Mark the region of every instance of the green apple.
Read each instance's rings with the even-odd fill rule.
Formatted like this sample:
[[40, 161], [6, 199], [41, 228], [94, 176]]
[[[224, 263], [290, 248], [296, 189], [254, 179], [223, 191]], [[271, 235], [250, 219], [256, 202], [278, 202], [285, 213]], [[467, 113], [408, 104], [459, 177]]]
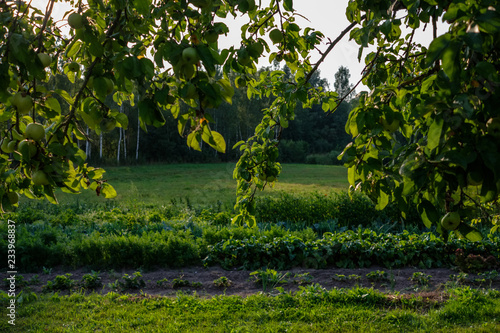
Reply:
[[18, 203], [19, 201], [19, 195], [15, 192], [8, 192], [7, 195], [9, 201], [11, 205], [14, 205]]
[[35, 185], [48, 185], [49, 183], [49, 181], [45, 172], [41, 170], [36, 170], [32, 175], [32, 180]]
[[37, 148], [34, 142], [30, 140], [22, 140], [18, 145], [18, 146], [17, 150], [23, 155], [29, 154], [29, 158], [32, 158], [37, 152]]
[[271, 40], [274, 44], [276, 44], [280, 43], [283, 39], [283, 33], [278, 29], [273, 29], [269, 34], [269, 36]]
[[209, 43], [213, 43], [217, 42], [219, 36], [217, 32], [213, 30], [209, 30], [204, 36], [206, 41]]
[[38, 57], [40, 61], [44, 67], [48, 67], [51, 63], [52, 61], [52, 57], [49, 55], [45, 53], [38, 53]]
[[[10, 141], [6, 138], [4, 138], [3, 142], [2, 140], [1, 149], [6, 153], [12, 153], [15, 149], [15, 141]], [[11, 145], [11, 143], [14, 143], [14, 145]]]
[[453, 230], [457, 229], [460, 223], [460, 216], [458, 212], [448, 212], [441, 220], [441, 226], [446, 230]]
[[76, 13], [73, 13], [68, 16], [68, 24], [74, 29], [79, 29], [83, 28], [83, 18], [80, 14]]
[[15, 107], [20, 114], [28, 114], [31, 109], [33, 106], [33, 102], [32, 97], [24, 93], [18, 92], [12, 97], [11, 102], [11, 104]]
[[388, 133], [393, 133], [398, 129], [400, 125], [400, 121], [398, 119], [394, 119], [393, 121], [389, 123], [387, 119], [384, 117], [382, 117], [380, 121], [385, 131], [390, 132]]
[[182, 57], [185, 62], [189, 64], [196, 64], [194, 63], [198, 62], [198, 55], [196, 49], [192, 47], [188, 47], [184, 49], [182, 53]]
[[248, 65], [251, 63], [251, 59], [249, 54], [246, 48], [242, 48], [238, 50], [238, 62], [244, 66]]
[[15, 151], [17, 144], [18, 143], [14, 140], [12, 141], [10, 141], [7, 146], [8, 153], [11, 153]]
[[26, 138], [35, 140], [36, 141], [40, 140], [45, 137], [45, 132], [44, 128], [41, 124], [37, 123], [31, 123], [26, 126], [25, 134]]
[[487, 133], [493, 136], [498, 139], [500, 139], [500, 117], [494, 117], [496, 118], [491, 118], [486, 122]]
[[68, 69], [73, 72], [77, 72], [79, 69], [79, 64], [75, 62], [71, 62], [68, 66]]

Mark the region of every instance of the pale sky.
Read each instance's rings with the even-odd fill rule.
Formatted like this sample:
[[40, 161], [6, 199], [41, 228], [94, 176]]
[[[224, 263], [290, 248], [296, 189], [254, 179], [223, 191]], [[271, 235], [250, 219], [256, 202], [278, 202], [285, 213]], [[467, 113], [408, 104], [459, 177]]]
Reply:
[[[325, 35], [325, 39], [320, 47], [322, 51], [326, 50], [328, 39], [333, 40], [350, 24], [345, 16], [345, 9], [349, 0], [294, 0], [294, 9], [299, 13], [309, 19], [309, 22], [297, 16], [296, 22], [301, 28], [310, 27], [320, 31]], [[333, 89], [334, 75], [340, 66], [344, 66], [349, 68], [351, 75], [351, 83], [354, 84], [361, 78], [361, 72], [364, 67], [364, 63], [359, 63], [357, 57], [359, 46], [354, 42], [349, 40], [348, 33], [344, 38], [332, 51], [320, 67], [321, 77], [327, 79], [330, 85], [330, 89]], [[232, 32], [226, 37], [219, 39], [219, 46], [224, 47], [228, 47], [232, 45], [238, 45], [240, 40], [240, 31], [239, 27], [245, 20], [238, 19], [233, 21], [232, 17], [226, 23]], [[70, 7], [65, 3], [55, 3], [53, 13], [54, 17], [60, 19]], [[418, 39], [422, 44], [429, 43], [431, 38], [430, 33], [430, 28], [427, 33], [418, 35]], [[32, 4], [44, 11], [48, 1], [46, 0], [33, 0]], [[312, 55], [312, 60], [315, 61], [319, 58], [319, 54]], [[259, 63], [263, 65], [268, 65], [268, 61], [264, 60]], [[363, 56], [369, 53], [369, 50], [364, 50]], [[358, 93], [364, 87], [360, 86], [357, 90]]]

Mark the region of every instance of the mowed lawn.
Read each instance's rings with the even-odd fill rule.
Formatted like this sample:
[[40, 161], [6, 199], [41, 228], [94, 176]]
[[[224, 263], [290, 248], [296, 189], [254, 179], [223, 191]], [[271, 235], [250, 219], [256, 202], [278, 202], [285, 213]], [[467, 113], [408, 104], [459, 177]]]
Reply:
[[[121, 204], [137, 203], [158, 204], [168, 204], [173, 200], [179, 201], [188, 198], [191, 204], [200, 205], [212, 205], [218, 202], [230, 203], [235, 201], [236, 181], [232, 178], [235, 163], [220, 163], [218, 164], [167, 164], [115, 167], [105, 167], [106, 172], [105, 179], [117, 189], [118, 197], [112, 200]], [[283, 191], [290, 193], [313, 192], [327, 193], [333, 191], [344, 190], [348, 188], [347, 175], [347, 169], [341, 166], [312, 165], [302, 164], [284, 164], [281, 176], [273, 188], [267, 187], [263, 194], [275, 195]], [[60, 203], [69, 203], [77, 200], [87, 203], [104, 203], [107, 199], [98, 196], [93, 191], [82, 191], [80, 195], [67, 194], [59, 191], [57, 195]]]

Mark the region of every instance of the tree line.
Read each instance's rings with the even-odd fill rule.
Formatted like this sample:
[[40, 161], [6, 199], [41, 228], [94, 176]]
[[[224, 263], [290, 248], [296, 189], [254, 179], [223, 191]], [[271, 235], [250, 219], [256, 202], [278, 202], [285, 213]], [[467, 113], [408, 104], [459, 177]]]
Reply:
[[[240, 156], [239, 149], [231, 149], [235, 143], [251, 136], [262, 116], [262, 110], [270, 105], [273, 97], [254, 99], [247, 99], [246, 87], [242, 86], [235, 89], [232, 104], [224, 104], [216, 108], [207, 110], [214, 120], [213, 129], [222, 134], [226, 140], [228, 149], [223, 153], [210, 149], [195, 150], [186, 145], [186, 133], [180, 133], [177, 129], [177, 121], [169, 110], [161, 112], [166, 122], [165, 126], [157, 127], [148, 124], [145, 131], [140, 125], [137, 105], [127, 101], [118, 106], [112, 95], [108, 96], [105, 101], [108, 107], [128, 116], [129, 123], [127, 128], [111, 126], [110, 130], [97, 133], [86, 127], [84, 130], [89, 140], [78, 140], [79, 149], [84, 150], [89, 161], [97, 165], [117, 165], [152, 163], [195, 163], [236, 161]], [[281, 134], [282, 139], [279, 146], [279, 161], [286, 163], [341, 164], [337, 157], [351, 139], [344, 129], [350, 111], [355, 102], [351, 95], [332, 113], [324, 113], [321, 105], [315, 104], [310, 109], [297, 105], [295, 118]], [[349, 82], [349, 69], [341, 65], [335, 76], [334, 90], [341, 96], [348, 94], [352, 86]], [[63, 88], [70, 90], [72, 83], [64, 76], [56, 76], [49, 80], [48, 85], [53, 89]], [[326, 90], [330, 89], [329, 82], [317, 71], [311, 81], [313, 85]], [[280, 69], [275, 63], [273, 68], [261, 68], [256, 76], [264, 71], [281, 70], [291, 79], [291, 70], [285, 65]], [[181, 105], [181, 113], [187, 110], [186, 105]], [[62, 107], [66, 104], [61, 100]]]

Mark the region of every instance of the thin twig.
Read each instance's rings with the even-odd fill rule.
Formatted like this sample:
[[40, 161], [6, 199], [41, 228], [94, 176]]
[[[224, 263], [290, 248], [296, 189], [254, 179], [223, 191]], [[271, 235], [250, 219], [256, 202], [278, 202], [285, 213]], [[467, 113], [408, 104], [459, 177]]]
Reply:
[[[343, 30], [337, 38], [332, 42], [330, 44], [326, 51], [323, 53], [320, 59], [315, 65], [313, 69], [308, 74], [305, 80], [305, 84], [306, 83], [311, 79], [313, 74], [317, 71], [320, 65], [325, 59], [328, 55], [333, 49], [340, 40], [357, 24], [359, 23], [355, 22], [352, 22], [347, 28]], [[362, 19], [366, 17], [365, 14], [362, 18]]]
[[379, 55], [381, 51], [382, 47], [379, 47], [375, 56], [368, 66], [367, 64], [362, 72], [364, 72], [364, 74], [360, 80], [338, 101], [336, 107], [327, 114], [332, 114], [341, 104], [357, 87], [371, 71], [372, 70]]
[[38, 50], [39, 52], [42, 50], [43, 42], [43, 35], [44, 31], [47, 26], [48, 21], [51, 15], [53, 8], [53, 7], [55, 0], [50, 0], [48, 4], [47, 3], [46, 11], [43, 23], [39, 33], [38, 38]]
[[434, 67], [429, 71], [412, 79], [401, 83], [398, 87], [398, 89], [412, 84], [416, 82], [418, 82], [424, 79], [438, 71], [439, 67]]

